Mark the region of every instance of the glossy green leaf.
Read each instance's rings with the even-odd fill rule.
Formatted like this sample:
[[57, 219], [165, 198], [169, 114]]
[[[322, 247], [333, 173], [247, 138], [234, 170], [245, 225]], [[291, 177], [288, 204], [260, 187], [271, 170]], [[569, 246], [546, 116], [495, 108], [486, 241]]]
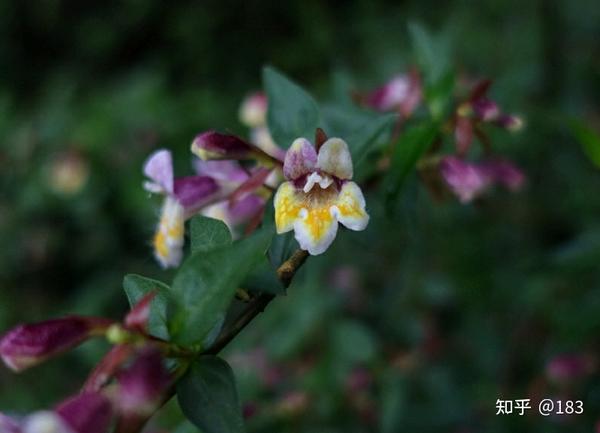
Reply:
[[600, 168], [600, 134], [580, 120], [574, 119], [568, 124], [573, 134], [582, 147], [584, 152], [588, 158], [595, 166]]
[[123, 287], [131, 307], [135, 305], [147, 294], [151, 292], [156, 292], [156, 295], [152, 301], [148, 326], [150, 334], [162, 339], [168, 339], [169, 335], [167, 324], [167, 311], [169, 288], [167, 285], [159, 281], [138, 275], [133, 274], [129, 274], [124, 277], [123, 283]]
[[407, 177], [414, 168], [417, 161], [432, 144], [438, 132], [438, 127], [436, 123], [426, 122], [414, 126], [406, 130], [395, 144], [394, 152], [390, 169], [388, 174], [386, 183], [387, 187], [387, 200], [388, 206], [396, 200], [404, 184]]
[[224, 360], [214, 356], [202, 356], [195, 361], [177, 384], [177, 398], [184, 415], [195, 425], [205, 433], [240, 433], [245, 431], [240, 403], [232, 369]]
[[263, 71], [263, 86], [266, 91], [269, 103], [267, 117], [269, 130], [275, 142], [282, 148], [288, 148], [297, 137], [305, 137], [312, 141], [316, 129], [319, 125], [319, 109], [317, 104], [309, 93], [275, 69], [271, 67], [265, 67]]
[[174, 279], [171, 291], [174, 306], [169, 310], [170, 333], [175, 341], [183, 345], [192, 345], [201, 344], [209, 334], [215, 332], [215, 327], [219, 327], [224, 320], [227, 309], [239, 285], [254, 267], [264, 258], [272, 237], [272, 231], [260, 230], [253, 235], [240, 241], [209, 251], [198, 251], [185, 261]]
[[217, 219], [206, 217], [198, 214], [197, 216], [193, 217], [190, 224], [191, 249], [192, 253], [199, 251], [208, 251], [223, 246], [231, 244], [232, 240], [231, 234], [229, 229], [225, 223]]

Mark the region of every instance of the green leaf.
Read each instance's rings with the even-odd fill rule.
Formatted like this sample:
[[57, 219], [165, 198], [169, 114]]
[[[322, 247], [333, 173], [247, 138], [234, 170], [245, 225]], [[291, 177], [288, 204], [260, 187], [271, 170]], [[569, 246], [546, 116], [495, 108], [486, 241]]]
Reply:
[[394, 152], [390, 169], [387, 178], [387, 195], [386, 199], [388, 207], [395, 202], [402, 188], [407, 177], [413, 169], [418, 160], [432, 144], [438, 132], [438, 127], [436, 123], [430, 122], [426, 122], [414, 126], [406, 130], [395, 144]]
[[[323, 111], [324, 123], [328, 135], [341, 137], [347, 142], [351, 152], [354, 164], [358, 165], [370, 151], [375, 150], [373, 145], [378, 144], [378, 138], [387, 130], [391, 132], [391, 128], [397, 118], [396, 114], [381, 114], [352, 107], [328, 107]], [[387, 140], [379, 140], [383, 144]]]
[[268, 97], [268, 109], [267, 118], [269, 130], [275, 142], [281, 147], [287, 149], [296, 138], [305, 137], [312, 141], [316, 129], [319, 125], [319, 108], [313, 97], [298, 85], [272, 67], [265, 67], [263, 71], [263, 85]]
[[434, 83], [438, 81], [450, 70], [451, 60], [451, 40], [448, 34], [444, 33], [433, 34], [420, 24], [415, 22], [408, 23], [408, 29], [412, 44], [413, 49], [416, 56], [417, 62], [425, 76], [426, 84]]
[[451, 67], [451, 38], [448, 32], [441, 32], [434, 35], [421, 25], [417, 23], [409, 23], [408, 29], [418, 64], [423, 72], [425, 84], [424, 95], [430, 111], [435, 120], [442, 118], [446, 110], [450, 104], [455, 81], [455, 77]]
[[260, 230], [251, 236], [240, 241], [209, 251], [198, 251], [184, 262], [174, 279], [171, 290], [172, 298], [172, 307], [169, 311], [170, 332], [174, 341], [183, 345], [192, 345], [201, 344], [210, 333], [224, 321], [226, 311], [239, 285], [254, 267], [263, 259], [272, 239], [272, 231]]
[[202, 356], [195, 361], [177, 384], [177, 396], [179, 404], [185, 416], [195, 425], [205, 433], [239, 433], [245, 431], [240, 404], [233, 371], [225, 361], [215, 356]]
[[156, 295], [151, 303], [150, 315], [148, 324], [148, 328], [151, 335], [168, 341], [169, 335], [167, 324], [167, 311], [169, 287], [165, 284], [159, 281], [133, 274], [129, 274], [124, 277], [123, 283], [123, 287], [131, 307], [135, 305], [147, 294], [154, 291]]
[[276, 269], [271, 264], [267, 258], [264, 258], [250, 274], [243, 283], [243, 287], [249, 291], [255, 293], [267, 293], [276, 295], [285, 294], [286, 289], [277, 276]]
[[569, 123], [571, 131], [582, 147], [584, 152], [592, 164], [600, 168], [600, 134], [580, 120], [576, 119], [572, 119]]
[[193, 217], [190, 224], [191, 228], [191, 249], [192, 253], [199, 251], [208, 251], [223, 246], [231, 244], [232, 238], [229, 229], [225, 223], [217, 219], [206, 217], [198, 214], [197, 216]]

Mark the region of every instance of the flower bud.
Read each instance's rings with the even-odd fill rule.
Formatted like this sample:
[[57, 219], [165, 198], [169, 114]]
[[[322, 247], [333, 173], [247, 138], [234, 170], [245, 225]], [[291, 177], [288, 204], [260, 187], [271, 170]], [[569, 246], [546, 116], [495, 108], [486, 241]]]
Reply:
[[107, 398], [101, 394], [96, 392], [87, 392], [71, 397], [59, 405], [55, 411], [69, 428], [75, 433], [106, 433], [110, 425], [113, 412], [111, 404]]
[[524, 126], [523, 119], [517, 116], [511, 115], [502, 115], [496, 120], [496, 124], [500, 127], [505, 129], [511, 132], [517, 132], [521, 130]]
[[455, 157], [445, 157], [440, 164], [440, 172], [442, 177], [447, 184], [458, 197], [462, 203], [468, 203], [478, 196], [491, 185], [491, 179], [487, 172], [481, 169], [477, 166], [463, 161]]
[[50, 357], [66, 351], [81, 343], [93, 335], [100, 335], [111, 323], [108, 319], [80, 317], [75, 316], [50, 320], [38, 323], [20, 325], [6, 333], [0, 341], [0, 356], [6, 365], [11, 369], [18, 372], [40, 363]]
[[266, 119], [268, 104], [266, 95], [262, 92], [255, 92], [244, 99], [240, 107], [239, 116], [241, 122], [246, 126], [250, 128], [255, 128], [264, 126], [266, 123]]
[[250, 144], [238, 137], [233, 135], [219, 133], [215, 131], [208, 131], [198, 135], [193, 141], [191, 147], [192, 153], [204, 160], [238, 159], [248, 159], [252, 157], [254, 150]]
[[118, 406], [120, 411], [125, 414], [144, 415], [148, 415], [152, 413], [160, 403], [162, 397], [166, 389], [170, 383], [170, 377], [164, 365], [160, 352], [153, 348], [149, 348], [140, 353], [140, 354], [130, 367], [121, 372], [117, 377], [119, 385], [118, 398]]
[[143, 297], [140, 301], [135, 304], [131, 310], [126, 316], [124, 322], [126, 327], [132, 329], [142, 332], [147, 332], [148, 323], [150, 315], [152, 301], [156, 295], [156, 292], [150, 292]]
[[500, 111], [498, 106], [495, 102], [490, 100], [486, 98], [480, 98], [473, 101], [472, 104], [472, 109], [475, 115], [480, 119], [485, 122], [496, 120], [500, 116]]

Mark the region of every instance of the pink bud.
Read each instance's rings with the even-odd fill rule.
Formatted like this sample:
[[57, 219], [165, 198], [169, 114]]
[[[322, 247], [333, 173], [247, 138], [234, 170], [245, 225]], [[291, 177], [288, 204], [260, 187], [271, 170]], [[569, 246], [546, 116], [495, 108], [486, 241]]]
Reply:
[[80, 394], [72, 397], [63, 402], [56, 408], [56, 412], [68, 426], [72, 429], [74, 433], [107, 433], [112, 417], [112, 407], [110, 401], [100, 393], [90, 392]]
[[519, 117], [514, 115], [509, 115], [503, 114], [495, 121], [496, 125], [509, 131], [514, 132], [518, 132], [523, 128], [524, 124], [523, 120]]
[[491, 184], [491, 179], [487, 172], [474, 164], [465, 162], [455, 157], [445, 157], [440, 164], [440, 172], [444, 180], [450, 188], [458, 197], [462, 203], [468, 203], [485, 191]]
[[143, 333], [147, 332], [147, 327], [150, 314], [152, 301], [156, 295], [156, 292], [150, 292], [143, 297], [131, 310], [126, 316], [124, 321], [126, 327], [139, 331]]
[[251, 128], [256, 128], [264, 126], [266, 123], [266, 119], [268, 104], [266, 95], [262, 92], [255, 92], [244, 99], [240, 108], [239, 115], [241, 122], [245, 125]]
[[162, 356], [159, 351], [153, 348], [148, 348], [140, 353], [132, 365], [120, 373], [117, 378], [119, 384], [118, 399], [119, 410], [125, 414], [144, 415], [148, 415], [152, 413], [160, 402], [163, 394], [171, 382], [169, 374], [163, 364]]
[[365, 99], [366, 105], [379, 111], [399, 110], [406, 118], [410, 115], [420, 103], [422, 98], [421, 81], [419, 74], [414, 69], [408, 73], [395, 76], [385, 84], [368, 94]]
[[510, 162], [505, 160], [493, 160], [481, 164], [482, 169], [487, 171], [496, 183], [499, 184], [512, 191], [518, 191], [524, 184], [526, 179], [524, 173], [517, 166]]
[[40, 363], [48, 358], [66, 351], [81, 343], [93, 335], [102, 333], [112, 322], [106, 319], [73, 316], [64, 318], [50, 320], [38, 323], [20, 325], [6, 333], [0, 341], [0, 355], [5, 364], [11, 369], [18, 372]]
[[237, 159], [246, 159], [251, 158], [254, 150], [252, 146], [244, 140], [234, 135], [226, 134], [222, 134], [215, 131], [208, 131], [198, 135], [192, 142], [191, 149], [192, 153], [204, 160]]
[[498, 118], [500, 114], [499, 106], [493, 101], [486, 98], [480, 98], [473, 101], [472, 104], [472, 109], [476, 116], [483, 121], [487, 122], [492, 121]]

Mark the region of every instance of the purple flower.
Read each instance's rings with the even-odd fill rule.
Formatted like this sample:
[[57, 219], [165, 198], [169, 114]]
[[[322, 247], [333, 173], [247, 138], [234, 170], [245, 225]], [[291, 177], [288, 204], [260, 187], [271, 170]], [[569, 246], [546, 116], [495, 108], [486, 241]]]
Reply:
[[118, 392], [118, 406], [120, 411], [125, 414], [146, 415], [150, 415], [156, 408], [160, 402], [165, 391], [171, 383], [170, 377], [166, 369], [163, 364], [163, 360], [159, 351], [153, 348], [149, 348], [141, 352], [133, 364], [117, 376], [117, 380], [119, 385]]
[[495, 184], [503, 186], [511, 191], [515, 191], [521, 188], [525, 181], [525, 177], [521, 170], [511, 163], [504, 160], [492, 160], [483, 162], [478, 164], [467, 162], [453, 156], [446, 156], [439, 164], [440, 173], [444, 181], [459, 199], [463, 203], [467, 203], [478, 197]]
[[110, 425], [113, 413], [112, 406], [109, 400], [101, 394], [96, 392], [87, 392], [72, 397], [63, 402], [56, 408], [55, 412], [74, 433], [106, 433]]
[[100, 334], [105, 331], [112, 322], [106, 319], [79, 317], [75, 316], [45, 321], [40, 323], [20, 325], [6, 333], [0, 341], [0, 355], [5, 364], [13, 370], [19, 372], [42, 362], [48, 358], [64, 352], [83, 342], [91, 336]]
[[440, 164], [440, 171], [443, 179], [450, 188], [458, 197], [462, 203], [468, 203], [483, 193], [491, 184], [492, 180], [486, 170], [482, 170], [474, 164], [468, 163], [456, 157], [445, 157]]
[[365, 209], [365, 199], [359, 186], [351, 180], [353, 176], [353, 168], [351, 156], [346, 142], [339, 138], [328, 138], [318, 150], [305, 138], [298, 138], [292, 144], [286, 154], [283, 170], [285, 176], [288, 180], [279, 186], [274, 199], [276, 230], [278, 235], [293, 230], [301, 248], [308, 251], [312, 256], [325, 252], [335, 239], [339, 223], [352, 230], [359, 231], [366, 229], [369, 219]]
[[422, 100], [422, 95], [421, 80], [418, 73], [414, 69], [407, 74], [397, 75], [385, 84], [366, 95], [365, 101], [366, 105], [379, 111], [387, 111], [396, 110], [401, 112], [405, 117], [409, 117]]
[[151, 192], [165, 194], [165, 199], [162, 209], [160, 221], [153, 240], [155, 256], [161, 265], [166, 268], [178, 266], [183, 256], [184, 232], [184, 221], [197, 213], [204, 207], [220, 200], [231, 191], [234, 185], [211, 176], [200, 175], [175, 178], [173, 172], [172, 154], [166, 150], [159, 150], [149, 157], [144, 166], [144, 173], [150, 180], [144, 183], [145, 189]]

